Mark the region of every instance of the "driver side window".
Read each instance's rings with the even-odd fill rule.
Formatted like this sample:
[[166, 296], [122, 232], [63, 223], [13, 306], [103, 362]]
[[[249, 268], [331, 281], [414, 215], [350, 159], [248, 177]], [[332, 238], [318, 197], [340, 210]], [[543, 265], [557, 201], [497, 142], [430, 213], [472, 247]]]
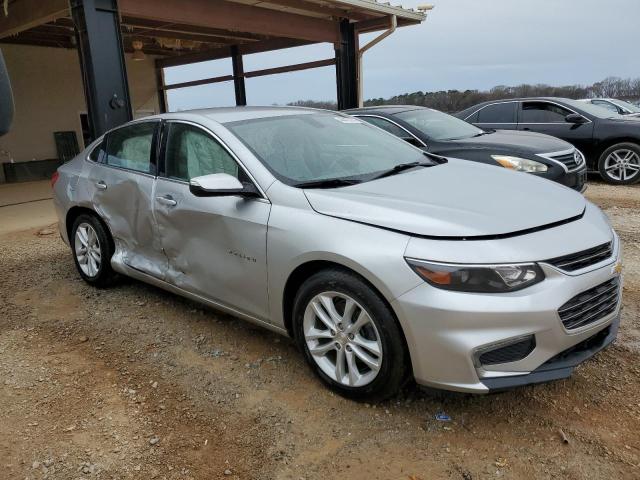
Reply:
[[522, 106], [522, 117], [520, 123], [565, 123], [565, 117], [573, 112], [554, 104], [545, 102], [524, 102]]
[[169, 123], [165, 153], [165, 174], [167, 178], [189, 181], [193, 178], [205, 175], [220, 173], [226, 173], [238, 178], [239, 172], [237, 163], [221, 144], [203, 130], [192, 125], [180, 123]]

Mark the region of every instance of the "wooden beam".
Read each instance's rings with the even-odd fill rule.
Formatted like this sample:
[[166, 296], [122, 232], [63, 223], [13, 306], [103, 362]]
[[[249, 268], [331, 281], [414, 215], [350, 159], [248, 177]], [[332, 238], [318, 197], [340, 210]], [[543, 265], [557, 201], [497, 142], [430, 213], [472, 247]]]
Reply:
[[[154, 39], [158, 37], [162, 37], [185, 40], [190, 40], [210, 44], [217, 44], [221, 46], [228, 45], [234, 45], [239, 42], [236, 40], [220, 36], [203, 35], [199, 34], [178, 32], [170, 30], [156, 29], [152, 30], [147, 28], [132, 27], [132, 29], [123, 29], [123, 36], [128, 37], [145, 38]], [[210, 46], [209, 48], [214, 48]]]
[[337, 62], [334, 58], [322, 60], [309, 62], [285, 66], [246, 72], [244, 75], [245, 78], [250, 78], [269, 75], [299, 71], [316, 68], [333, 65]]
[[[388, 29], [390, 25], [390, 16], [386, 16], [363, 21], [355, 22], [354, 25], [356, 32], [360, 33], [364, 33]], [[397, 17], [397, 27], [412, 25], [416, 25], [419, 23], [411, 20]]]
[[255, 34], [243, 31], [230, 31], [217, 28], [212, 28], [190, 25], [186, 25], [173, 22], [169, 23], [137, 18], [123, 17], [122, 24], [129, 27], [146, 29], [151, 32], [155, 31], [159, 31], [186, 34], [196, 34], [204, 36], [209, 36], [220, 37], [242, 42], [263, 40], [269, 38], [268, 36]]
[[166, 85], [163, 88], [164, 91], [175, 89], [185, 88], [198, 86], [229, 81], [234, 79], [233, 75], [224, 75], [226, 76], [221, 76], [198, 80], [178, 83]]
[[232, 3], [222, 0], [190, 0], [187, 7], [182, 0], [164, 0], [160, 3], [156, 0], [120, 0], [119, 9], [122, 15], [129, 17], [148, 19], [170, 23], [181, 23], [189, 25], [217, 28], [232, 31], [246, 31], [259, 34], [318, 42], [336, 42], [339, 38], [339, 28], [336, 22], [262, 8]]
[[323, 5], [306, 0], [268, 0], [269, 5], [270, 4], [286, 7], [303, 12], [309, 12], [320, 15], [329, 16], [336, 18], [348, 18], [354, 20], [363, 20], [371, 17], [366, 16], [359, 12], [356, 12], [346, 6], [342, 8], [333, 6]]
[[236, 102], [236, 106], [247, 106], [244, 72], [243, 56], [241, 55], [237, 46], [232, 46], [231, 48], [234, 88]]
[[8, 16], [4, 17], [4, 13], [0, 14], [0, 38], [4, 38], [15, 35], [21, 32], [57, 19], [63, 17], [68, 17], [70, 14], [68, 0], [20, 0], [9, 4]]
[[[291, 65], [241, 73], [243, 78], [251, 78], [269, 75], [299, 71], [333, 65], [336, 63], [335, 58], [327, 59]], [[198, 80], [165, 85], [161, 87], [164, 91], [175, 89], [184, 88], [224, 82], [234, 80], [236, 77], [232, 75], [221, 76]], [[240, 76], [241, 71], [235, 72]]]
[[164, 69], [159, 65], [157, 59], [155, 62], [156, 83], [159, 106], [160, 113], [166, 113], [168, 110], [168, 101], [165, 88], [165, 82]]
[[[228, 58], [231, 56], [231, 52], [230, 47], [221, 47], [223, 48], [214, 49], [203, 52], [194, 53], [179, 55], [174, 57], [158, 60], [162, 67], [171, 67], [219, 59]], [[239, 45], [239, 53], [243, 55], [258, 53], [306, 45], [307, 45], [315, 42], [279, 38], [281, 39], [275, 39]]]
[[74, 49], [75, 45], [70, 42], [61, 42], [54, 40], [48, 40], [44, 38], [40, 38], [16, 36], [17, 37], [8, 37], [0, 39], [0, 44], [11, 44], [33, 46], [44, 47], [59, 48]]

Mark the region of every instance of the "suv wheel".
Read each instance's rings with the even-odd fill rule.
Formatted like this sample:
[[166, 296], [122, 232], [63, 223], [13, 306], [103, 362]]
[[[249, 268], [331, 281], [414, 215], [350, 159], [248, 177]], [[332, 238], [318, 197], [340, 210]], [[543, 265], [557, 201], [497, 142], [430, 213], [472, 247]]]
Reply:
[[113, 243], [109, 233], [100, 220], [93, 215], [83, 214], [76, 219], [73, 225], [70, 241], [76, 267], [81, 276], [86, 282], [95, 286], [102, 287], [112, 284], [116, 277], [116, 273], [112, 270], [110, 262], [113, 252]]
[[407, 358], [403, 336], [393, 314], [377, 292], [357, 276], [340, 270], [326, 270], [315, 274], [304, 283], [298, 292], [294, 304], [294, 336], [308, 363], [323, 382], [338, 393], [349, 398], [366, 401], [380, 401], [397, 393], [406, 378]]
[[640, 180], [640, 146], [632, 143], [621, 143], [611, 147], [604, 151], [600, 158], [598, 165], [600, 174], [605, 181], [612, 184], [633, 184]]

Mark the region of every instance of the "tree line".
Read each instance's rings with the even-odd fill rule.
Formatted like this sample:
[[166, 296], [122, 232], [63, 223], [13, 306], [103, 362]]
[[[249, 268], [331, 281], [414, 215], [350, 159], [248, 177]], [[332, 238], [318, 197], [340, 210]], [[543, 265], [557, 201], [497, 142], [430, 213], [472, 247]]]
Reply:
[[[516, 86], [497, 86], [487, 91], [473, 90], [460, 91], [456, 90], [405, 93], [387, 98], [374, 98], [364, 101], [365, 106], [388, 105], [419, 105], [451, 113], [460, 111], [481, 102], [501, 99], [523, 97], [537, 97], [541, 96], [570, 98], [574, 99], [604, 97], [635, 101], [640, 99], [640, 78], [632, 79], [624, 79], [616, 77], [609, 77], [601, 81], [588, 86], [578, 85], [572, 85], [556, 87], [544, 84], [524, 84]], [[335, 102], [306, 100], [293, 102], [288, 105], [330, 109], [336, 110], [337, 106]]]

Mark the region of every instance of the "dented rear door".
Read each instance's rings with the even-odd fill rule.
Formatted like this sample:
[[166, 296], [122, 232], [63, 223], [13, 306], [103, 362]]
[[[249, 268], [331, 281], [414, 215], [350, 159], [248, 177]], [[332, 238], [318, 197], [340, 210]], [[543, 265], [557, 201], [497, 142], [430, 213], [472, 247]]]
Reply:
[[152, 210], [152, 206], [156, 167], [156, 132], [159, 121], [131, 124], [113, 131], [107, 135], [103, 152], [98, 163], [92, 164], [87, 176], [87, 188], [94, 207], [107, 224], [113, 236], [116, 248], [113, 261], [123, 263], [127, 266], [162, 279], [166, 271], [167, 259], [162, 251]]

